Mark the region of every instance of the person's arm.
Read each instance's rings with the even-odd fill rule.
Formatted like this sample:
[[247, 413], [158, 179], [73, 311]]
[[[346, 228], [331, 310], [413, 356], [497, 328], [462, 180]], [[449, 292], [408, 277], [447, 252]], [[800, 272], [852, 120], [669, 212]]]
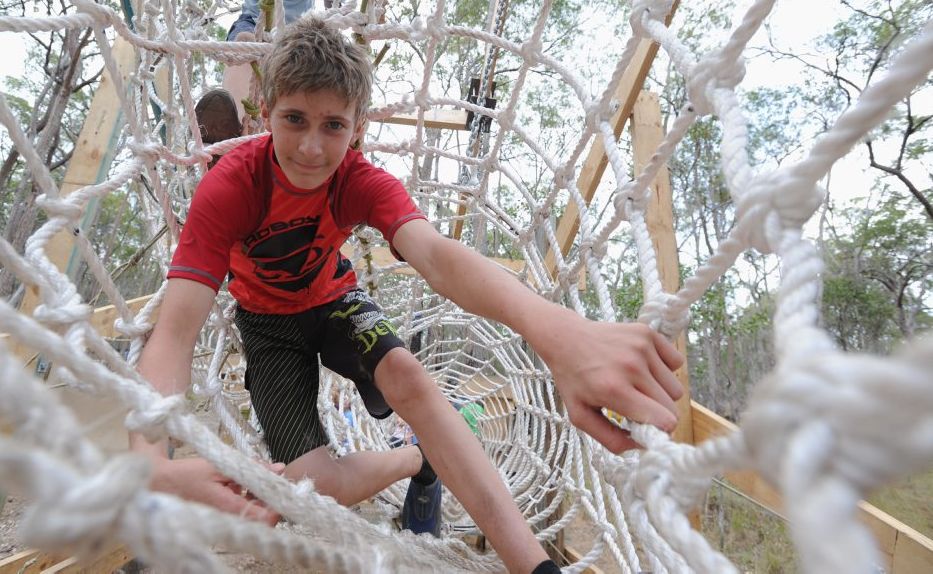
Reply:
[[[169, 279], [157, 322], [140, 358], [138, 369], [142, 376], [162, 395], [185, 393], [189, 387], [194, 348], [197, 337], [207, 318], [216, 295], [212, 288], [202, 283], [180, 278]], [[210, 505], [222, 510], [272, 524], [278, 520], [278, 515], [255, 501], [242, 495], [238, 484], [221, 474], [206, 460], [199, 458], [168, 460], [168, 442], [149, 443], [142, 434], [130, 433], [130, 449], [145, 455], [152, 461], [153, 470], [150, 485], [154, 490], [171, 493], [186, 499]], [[281, 473], [281, 464], [270, 468]]]
[[523, 336], [548, 365], [573, 423], [615, 453], [636, 446], [626, 433], [602, 416], [600, 408], [608, 408], [634, 421], [653, 424], [667, 431], [673, 430], [677, 421], [675, 402], [684, 392], [672, 371], [683, 363], [683, 357], [664, 337], [644, 325], [631, 323], [605, 323], [589, 321], [571, 310], [538, 297], [505, 271], [461, 243], [442, 236], [426, 220], [418, 219], [403, 224], [391, 240], [396, 251], [425, 278], [432, 288], [468, 311], [505, 324]]
[[[216, 295], [213, 289], [204, 284], [181, 278], [169, 279], [157, 322], [142, 352], [137, 369], [156, 391], [166, 396], [186, 392], [190, 384], [190, 374], [192, 366], [193, 352], [197, 337], [207, 318]], [[151, 458], [168, 459], [167, 442], [150, 443], [140, 434], [130, 433], [130, 445], [132, 450], [146, 454]]]

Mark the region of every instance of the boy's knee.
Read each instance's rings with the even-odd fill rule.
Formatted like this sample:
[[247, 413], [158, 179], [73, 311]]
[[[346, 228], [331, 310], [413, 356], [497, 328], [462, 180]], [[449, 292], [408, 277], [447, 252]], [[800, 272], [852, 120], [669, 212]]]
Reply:
[[437, 390], [430, 378], [418, 360], [404, 348], [397, 348], [392, 350], [384, 356], [375, 369], [375, 381], [377, 386], [391, 406], [397, 410], [400, 403], [420, 400], [426, 394]]

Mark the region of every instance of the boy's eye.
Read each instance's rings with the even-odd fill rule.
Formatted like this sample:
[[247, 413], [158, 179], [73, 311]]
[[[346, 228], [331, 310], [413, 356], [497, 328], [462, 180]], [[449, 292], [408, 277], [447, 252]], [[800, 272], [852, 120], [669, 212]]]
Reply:
[[290, 123], [295, 124], [301, 123], [302, 119], [303, 120], [302, 116], [295, 114], [287, 114], [285, 117], [286, 121]]
[[329, 121], [326, 125], [328, 129], [335, 130], [340, 130], [344, 127], [343, 123], [339, 121], [334, 120], [333, 121]]

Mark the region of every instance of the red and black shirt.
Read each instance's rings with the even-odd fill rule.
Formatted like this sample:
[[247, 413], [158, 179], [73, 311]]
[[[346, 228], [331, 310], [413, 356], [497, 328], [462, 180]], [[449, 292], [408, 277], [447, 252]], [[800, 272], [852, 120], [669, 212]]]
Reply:
[[232, 275], [228, 289], [244, 309], [255, 313], [288, 314], [300, 312], [332, 301], [356, 286], [356, 275], [339, 250], [357, 224], [365, 223], [379, 230], [390, 244], [401, 224], [423, 217], [398, 179], [368, 162], [359, 151], [350, 150], [330, 180], [313, 190], [300, 189], [291, 184], [275, 160], [271, 135], [246, 142], [225, 155], [202, 179], [195, 194], [167, 277], [195, 280], [218, 290], [228, 272]]

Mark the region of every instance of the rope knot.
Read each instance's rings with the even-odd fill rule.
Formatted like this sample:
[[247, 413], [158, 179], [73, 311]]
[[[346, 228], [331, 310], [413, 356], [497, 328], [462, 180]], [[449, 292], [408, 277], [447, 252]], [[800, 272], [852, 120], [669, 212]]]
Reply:
[[559, 189], [568, 189], [572, 186], [575, 173], [573, 166], [569, 165], [563, 165], [554, 175], [554, 185]]
[[87, 477], [72, 476], [60, 477], [59, 488], [53, 489], [26, 514], [20, 526], [22, 537], [32, 545], [43, 547], [67, 547], [76, 548], [79, 554], [94, 552], [121, 533], [126, 512], [130, 510], [136, 498], [147, 486], [150, 474], [150, 466], [147, 460], [137, 455], [120, 455], [110, 460], [96, 473]]
[[144, 409], [138, 409], [130, 411], [125, 418], [125, 425], [129, 430], [143, 434], [148, 441], [156, 442], [168, 436], [164, 425], [176, 411], [183, 411], [186, 407], [186, 401], [184, 395], [178, 394], [159, 399]]
[[662, 22], [671, 9], [673, 2], [672, 0], [636, 0], [632, 5], [632, 11], [629, 21], [635, 35], [643, 37], [649, 36], [644, 24], [645, 20], [649, 19]]
[[409, 30], [410, 38], [412, 42], [417, 43], [424, 41], [427, 37], [426, 23], [423, 17], [420, 16], [413, 19], [410, 25]]
[[100, 24], [110, 24], [114, 14], [111, 9], [90, 0], [74, 0], [73, 4], [78, 10], [92, 16]]
[[748, 233], [749, 244], [762, 253], [773, 253], [779, 246], [785, 230], [799, 230], [816, 211], [825, 199], [825, 189], [803, 181], [784, 176], [781, 171], [756, 179], [746, 194], [736, 199], [737, 211], [737, 219], [749, 218]]
[[67, 327], [73, 324], [90, 320], [93, 314], [93, 308], [89, 305], [80, 302], [80, 297], [76, 296], [69, 301], [38, 305], [33, 312], [34, 318], [38, 321], [45, 324], [61, 327]]
[[134, 140], [130, 140], [127, 144], [127, 147], [132, 151], [134, 155], [139, 156], [145, 159], [147, 163], [154, 163], [161, 158], [162, 146], [154, 142], [138, 142]]
[[498, 117], [497, 121], [502, 130], [506, 131], [511, 130], [515, 120], [516, 115], [514, 109], [510, 108], [502, 112]]
[[61, 217], [71, 221], [81, 217], [84, 212], [82, 205], [77, 205], [65, 199], [51, 198], [46, 194], [42, 194], [36, 198], [35, 203], [52, 217]]
[[640, 498], [646, 500], [667, 497], [674, 501], [681, 512], [686, 512], [697, 505], [711, 485], [711, 478], [701, 475], [693, 475], [682, 471], [690, 466], [683, 462], [694, 447], [674, 442], [667, 434], [653, 426], [629, 422], [632, 438], [647, 448], [639, 457], [634, 478], [634, 487]]
[[645, 324], [669, 338], [673, 338], [685, 328], [689, 322], [689, 313], [685, 310], [678, 313], [673, 307], [677, 299], [675, 295], [662, 291], [659, 284], [647, 298], [640, 311], [638, 321]]
[[729, 61], [724, 61], [721, 53], [717, 51], [708, 54], [693, 66], [691, 76], [687, 83], [690, 101], [698, 115], [708, 115], [714, 112], [712, 100], [716, 92], [722, 89], [732, 91], [741, 82], [745, 75], [745, 61], [742, 57]]
[[523, 43], [519, 49], [519, 53], [523, 58], [526, 64], [533, 65], [540, 61], [542, 54], [542, 48], [543, 46], [540, 40], [529, 39], [529, 40]]
[[127, 322], [121, 317], [114, 320], [114, 329], [118, 332], [130, 338], [135, 338], [143, 336], [152, 329], [151, 323], [145, 322], [138, 323], [134, 321]]

